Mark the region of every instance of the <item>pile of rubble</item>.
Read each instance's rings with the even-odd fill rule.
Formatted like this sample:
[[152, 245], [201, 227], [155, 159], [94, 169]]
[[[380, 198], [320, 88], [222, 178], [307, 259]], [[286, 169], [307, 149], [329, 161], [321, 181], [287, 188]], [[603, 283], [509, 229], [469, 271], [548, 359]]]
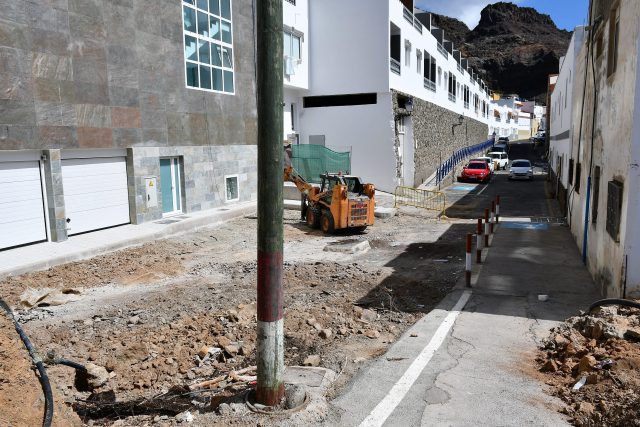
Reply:
[[559, 326], [552, 329], [549, 338], [544, 340], [538, 360], [541, 372], [547, 373], [546, 383], [552, 387], [553, 394], [561, 398], [567, 405], [561, 410], [568, 415], [576, 426], [633, 426], [640, 425], [638, 414], [640, 407], [640, 310], [611, 305], [594, 309], [591, 313], [580, 316], [571, 317]]

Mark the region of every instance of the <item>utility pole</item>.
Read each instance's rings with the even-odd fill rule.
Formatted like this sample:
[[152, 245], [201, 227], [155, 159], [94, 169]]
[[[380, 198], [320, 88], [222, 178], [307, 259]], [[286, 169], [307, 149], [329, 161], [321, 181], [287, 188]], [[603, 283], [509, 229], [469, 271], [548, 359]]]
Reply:
[[283, 13], [282, 0], [258, 0], [257, 5], [257, 78], [258, 145], [258, 215], [257, 258], [258, 275], [257, 282], [257, 379], [256, 402], [268, 406], [274, 406], [280, 403], [284, 395], [283, 289], [282, 285], [283, 267], [283, 140]]

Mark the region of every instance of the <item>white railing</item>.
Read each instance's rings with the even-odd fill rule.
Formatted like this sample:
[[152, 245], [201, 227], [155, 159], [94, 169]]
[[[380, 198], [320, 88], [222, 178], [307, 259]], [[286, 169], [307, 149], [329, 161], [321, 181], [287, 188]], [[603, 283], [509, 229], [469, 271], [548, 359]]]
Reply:
[[458, 63], [457, 62], [457, 67], [458, 71], [462, 74], [464, 74], [463, 71], [463, 70], [462, 66]]
[[464, 102], [464, 107], [465, 109], [469, 109], [469, 102]]
[[448, 93], [448, 97], [449, 101], [450, 101], [455, 103], [456, 101], [456, 96], [454, 94], [450, 93]]
[[427, 78], [424, 78], [424, 88], [428, 89], [434, 92], [436, 92], [436, 87], [435, 82], [434, 82]]
[[442, 44], [438, 43], [437, 45], [437, 49], [440, 54], [441, 54], [446, 58], [448, 58], [448, 53], [447, 51]]
[[296, 0], [284, 0], [294, 5], [296, 5]]
[[417, 31], [421, 34], [423, 33], [423, 26], [421, 22], [416, 18], [414, 16], [414, 19], [413, 24]]
[[399, 61], [393, 58], [390, 58], [390, 70], [395, 73], [399, 75], [401, 74], [401, 65]]
[[403, 16], [409, 23], [413, 24], [413, 14], [405, 7], [403, 7]]

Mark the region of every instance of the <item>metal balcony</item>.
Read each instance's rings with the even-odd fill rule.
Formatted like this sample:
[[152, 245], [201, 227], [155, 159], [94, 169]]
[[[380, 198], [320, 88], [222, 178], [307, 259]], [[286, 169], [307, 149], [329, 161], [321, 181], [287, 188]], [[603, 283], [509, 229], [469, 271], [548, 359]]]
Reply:
[[450, 93], [448, 93], [448, 97], [449, 101], [450, 101], [455, 103], [456, 101], [456, 96], [454, 94]]
[[434, 82], [427, 78], [424, 78], [424, 88], [425, 88], [432, 91], [432, 92], [436, 92], [436, 87], [435, 82]]
[[392, 72], [399, 75], [401, 74], [401, 65], [399, 61], [393, 58], [390, 58], [390, 68], [391, 72]]
[[421, 34], [423, 33], [423, 26], [421, 22], [416, 18], [414, 18], [413, 24], [417, 31]]
[[291, 4], [296, 5], [296, 0], [284, 0], [290, 3]]
[[441, 54], [446, 58], [448, 58], [448, 53], [447, 51], [442, 44], [438, 43], [437, 45], [437, 49], [440, 54]]
[[405, 7], [403, 7], [403, 15], [404, 19], [408, 21], [409, 23], [413, 25], [414, 21], [413, 18], [413, 14]]
[[469, 109], [469, 102], [464, 102], [464, 107], [465, 109]]

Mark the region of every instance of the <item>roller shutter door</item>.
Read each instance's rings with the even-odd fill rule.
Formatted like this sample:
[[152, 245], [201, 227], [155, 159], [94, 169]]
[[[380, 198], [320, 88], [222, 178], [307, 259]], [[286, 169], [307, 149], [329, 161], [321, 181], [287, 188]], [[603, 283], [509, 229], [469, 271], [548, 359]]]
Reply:
[[42, 187], [39, 162], [35, 161], [18, 161], [16, 162], [0, 162], [0, 250], [16, 246], [47, 240]]
[[98, 158], [62, 159], [62, 171], [65, 205], [68, 227], [68, 234], [72, 235], [130, 223], [126, 166], [125, 157], [105, 157]]

